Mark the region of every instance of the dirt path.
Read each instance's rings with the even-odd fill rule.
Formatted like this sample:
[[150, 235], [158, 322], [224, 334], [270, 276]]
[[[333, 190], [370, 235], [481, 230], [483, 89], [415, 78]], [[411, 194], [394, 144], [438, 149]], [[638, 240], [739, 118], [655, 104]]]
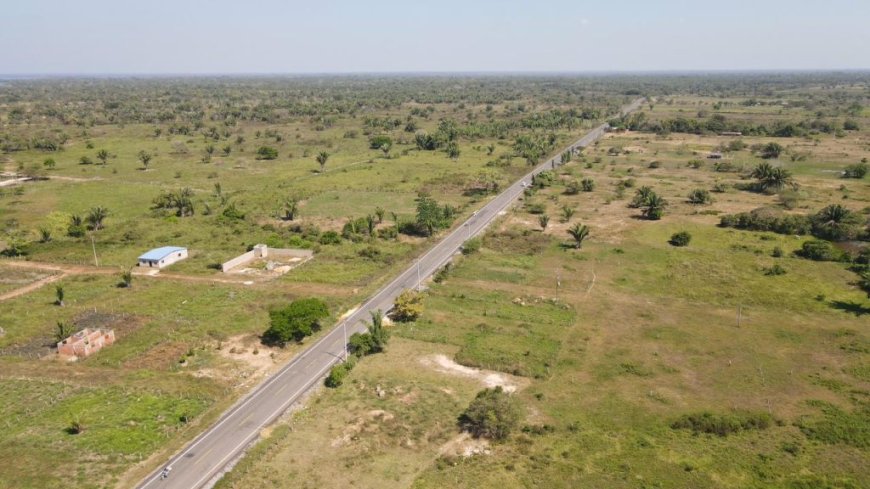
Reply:
[[[101, 267], [82, 265], [59, 264], [27, 261], [8, 261], [2, 260], [0, 264], [11, 267], [32, 270], [55, 272], [52, 276], [41, 279], [19, 288], [0, 295], [0, 302], [24, 295], [68, 276], [77, 275], [116, 275], [120, 274], [120, 269], [113, 267]], [[161, 271], [155, 274], [153, 269], [141, 269], [133, 268], [134, 276], [148, 278], [172, 280], [195, 283], [214, 283], [249, 286], [270, 281], [274, 277], [237, 277], [231, 278], [220, 276], [197, 276]], [[349, 287], [321, 284], [299, 283], [282, 283], [280, 288], [301, 294], [316, 294], [332, 296], [348, 296], [355, 293], [355, 289]]]

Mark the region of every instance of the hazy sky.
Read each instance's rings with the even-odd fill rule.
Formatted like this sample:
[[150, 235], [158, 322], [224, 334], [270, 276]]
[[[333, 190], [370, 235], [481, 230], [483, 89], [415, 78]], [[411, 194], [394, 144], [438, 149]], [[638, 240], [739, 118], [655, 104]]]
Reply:
[[870, 68], [870, 0], [429, 0], [317, 0], [313, 1], [241, 0], [0, 0], [0, 74], [73, 73], [291, 73], [433, 71], [598, 71]]

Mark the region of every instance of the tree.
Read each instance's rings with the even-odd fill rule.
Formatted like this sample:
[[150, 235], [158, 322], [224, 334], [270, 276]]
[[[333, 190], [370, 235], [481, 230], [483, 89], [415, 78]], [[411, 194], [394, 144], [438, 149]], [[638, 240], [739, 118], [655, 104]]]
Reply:
[[87, 221], [91, 230], [98, 231], [104, 228], [104, 220], [108, 217], [109, 211], [105, 208], [101, 206], [97, 206], [90, 209], [86, 218]]
[[811, 217], [812, 229], [812, 234], [817, 237], [834, 241], [844, 241], [856, 238], [861, 232], [860, 226], [862, 218], [840, 204], [833, 204], [822, 209], [817, 213]]
[[563, 205], [561, 209], [562, 217], [562, 221], [566, 223], [569, 222], [575, 213], [575, 209], [574, 208], [567, 205]]
[[545, 231], [548, 225], [550, 217], [546, 214], [543, 214], [538, 217], [538, 222], [543, 232], [544, 231]]
[[750, 175], [758, 181], [757, 186], [760, 191], [767, 193], [776, 193], [788, 186], [796, 189], [797, 186], [789, 171], [780, 167], [775, 167], [766, 162], [760, 164], [754, 168]]
[[778, 143], [774, 142], [770, 142], [761, 148], [761, 157], [765, 159], [774, 159], [778, 158], [784, 150], [783, 146]]
[[349, 340], [349, 345], [351, 352], [358, 356], [362, 356], [370, 354], [384, 352], [389, 338], [389, 331], [383, 326], [383, 312], [379, 310], [370, 312], [371, 318], [371, 323], [367, 325], [367, 332], [363, 333], [355, 333]]
[[870, 167], [867, 163], [861, 162], [861, 163], [850, 165], [846, 167], [842, 174], [843, 178], [863, 179], [867, 174]]
[[299, 207], [299, 203], [298, 199], [292, 197], [285, 199], [283, 206], [284, 220], [293, 221], [297, 215]]
[[505, 392], [501, 386], [497, 386], [480, 391], [459, 418], [459, 423], [462, 428], [476, 437], [482, 437], [497, 440], [504, 440], [516, 428], [521, 419], [522, 412], [518, 403], [509, 393]]
[[128, 269], [121, 272], [121, 281], [120, 285], [124, 288], [131, 288], [132, 286], [133, 277], [132, 268], [128, 268]]
[[647, 198], [642, 207], [642, 214], [646, 219], [653, 220], [659, 220], [663, 216], [664, 210], [668, 204], [666, 200], [658, 195], [653, 191]]
[[325, 151], [320, 151], [315, 159], [320, 166], [320, 173], [325, 173], [325, 167], [330, 156], [330, 154]]
[[643, 186], [636, 190], [635, 195], [629, 205], [630, 208], [638, 208], [642, 207], [646, 203], [650, 196], [654, 194], [652, 188], [647, 186]]
[[438, 229], [449, 226], [452, 219], [453, 211], [448, 206], [442, 207], [434, 200], [430, 197], [424, 195], [417, 198], [417, 205], [416, 222], [417, 228], [427, 236], [431, 236]]
[[62, 307], [65, 305], [64, 301], [65, 295], [65, 291], [63, 285], [57, 285], [55, 288], [55, 294], [56, 298], [55, 305]]
[[291, 341], [301, 342], [305, 338], [321, 328], [320, 321], [330, 315], [327, 306], [322, 300], [315, 298], [309, 298], [295, 300], [285, 307], [269, 310], [270, 326], [262, 336], [263, 344], [282, 346]]
[[422, 299], [422, 295], [416, 291], [410, 290], [405, 290], [396, 298], [392, 316], [396, 321], [405, 322], [415, 321], [423, 312]]
[[143, 164], [143, 169], [147, 170], [148, 167], [153, 158], [153, 155], [143, 150], [140, 150], [137, 155], [138, 159]]
[[102, 165], [106, 165], [108, 160], [111, 156], [109, 152], [105, 149], [100, 149], [96, 154], [96, 158], [100, 160]]
[[262, 146], [256, 151], [257, 159], [262, 160], [272, 160], [277, 159], [278, 155], [277, 149], [267, 146]]
[[590, 231], [588, 226], [577, 223], [571, 227], [567, 229], [567, 233], [575, 240], [575, 245], [578, 249], [582, 247], [582, 243], [589, 235]]
[[56, 166], [56, 161], [52, 158], [48, 158], [43, 161], [43, 166], [48, 169], [54, 169]]

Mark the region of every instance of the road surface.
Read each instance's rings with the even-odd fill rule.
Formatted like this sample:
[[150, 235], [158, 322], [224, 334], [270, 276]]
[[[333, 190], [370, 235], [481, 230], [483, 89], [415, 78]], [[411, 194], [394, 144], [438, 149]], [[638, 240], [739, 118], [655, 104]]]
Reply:
[[[261, 429], [271, 423], [325, 375], [333, 365], [344, 358], [348, 337], [355, 332], [363, 332], [371, 311], [388, 311], [399, 294], [405, 290], [414, 288], [450, 260], [466, 240], [478, 234], [515, 201], [535, 174], [559, 165], [560, 154], [541, 164], [494, 198], [461, 225], [457, 227], [392, 281], [375, 294], [356, 311], [261, 384], [227, 411], [216, 424], [203, 433], [163, 466], [173, 468], [167, 478], [161, 478], [162, 467], [150, 475], [138, 486], [142, 489], [198, 489], [205, 486], [222, 472], [223, 468], [259, 436]], [[597, 127], [564, 150], [579, 150], [602, 137], [608, 126], [604, 124]], [[622, 110], [623, 114], [636, 110], [644, 100], [638, 99]]]

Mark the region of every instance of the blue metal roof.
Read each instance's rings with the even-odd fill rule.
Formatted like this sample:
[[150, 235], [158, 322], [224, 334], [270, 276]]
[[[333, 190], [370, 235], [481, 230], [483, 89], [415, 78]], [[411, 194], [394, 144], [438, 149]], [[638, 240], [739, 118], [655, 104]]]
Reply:
[[158, 261], [176, 252], [184, 251], [187, 249], [182, 247], [168, 246], [163, 246], [165, 247], [156, 248], [149, 251], [139, 257], [139, 260]]

